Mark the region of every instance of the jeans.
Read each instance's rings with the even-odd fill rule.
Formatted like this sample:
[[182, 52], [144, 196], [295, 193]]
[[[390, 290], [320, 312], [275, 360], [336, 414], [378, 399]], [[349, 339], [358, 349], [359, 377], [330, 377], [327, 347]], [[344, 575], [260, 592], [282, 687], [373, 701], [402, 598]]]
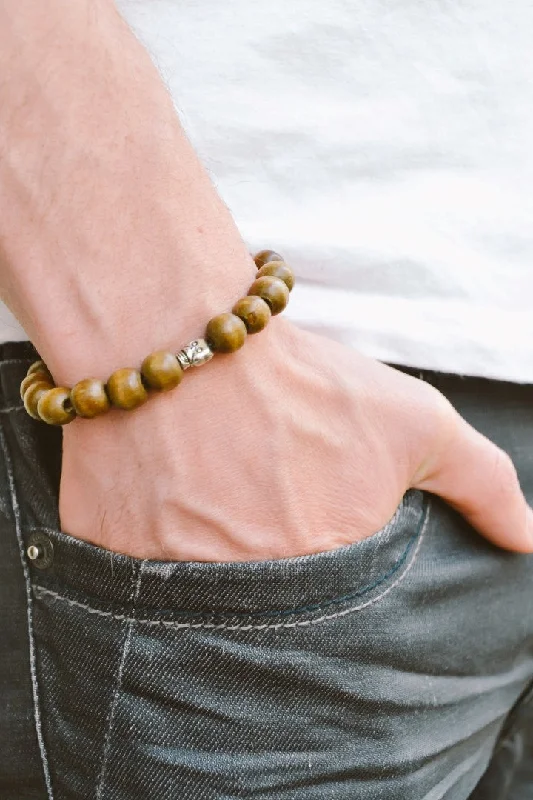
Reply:
[[[533, 797], [533, 557], [509, 553], [492, 546], [437, 495], [409, 488], [389, 524], [364, 541], [308, 556], [258, 562], [158, 562], [125, 557], [75, 539], [60, 530], [58, 507], [62, 432], [30, 418], [22, 408], [18, 386], [37, 351], [27, 342], [0, 345], [0, 800], [205, 800], [247, 798], [286, 800], [523, 800]], [[533, 500], [533, 386], [395, 367], [435, 384], [471, 424], [511, 454], [530, 504]], [[32, 562], [25, 553], [32, 543], [40, 545], [40, 557]]]

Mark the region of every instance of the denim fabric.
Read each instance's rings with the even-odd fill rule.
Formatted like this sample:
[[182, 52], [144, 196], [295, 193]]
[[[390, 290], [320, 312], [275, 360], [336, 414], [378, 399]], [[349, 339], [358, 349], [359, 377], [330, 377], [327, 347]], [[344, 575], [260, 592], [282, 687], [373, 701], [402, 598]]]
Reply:
[[[289, 559], [239, 563], [153, 562], [124, 557], [74, 539], [59, 529], [58, 502], [62, 431], [32, 420], [21, 408], [19, 384], [36, 352], [28, 342], [0, 345], [0, 800], [206, 800], [261, 797], [279, 800], [525, 800], [533, 795], [533, 557], [507, 553], [488, 544], [442, 499], [420, 490], [408, 490], [390, 522], [367, 540], [331, 551]], [[513, 456], [528, 500], [533, 503], [533, 386], [423, 372], [422, 377], [438, 387], [472, 424]], [[42, 544], [43, 559], [33, 562], [26, 557], [26, 547], [35, 540]]]

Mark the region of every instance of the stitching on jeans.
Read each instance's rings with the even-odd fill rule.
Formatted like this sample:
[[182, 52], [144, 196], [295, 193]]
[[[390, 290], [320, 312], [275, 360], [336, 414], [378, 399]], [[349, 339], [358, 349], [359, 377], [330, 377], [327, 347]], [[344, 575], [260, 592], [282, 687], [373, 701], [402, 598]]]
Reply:
[[34, 636], [32, 605], [32, 590], [29, 570], [26, 562], [21, 528], [20, 511], [15, 484], [12, 464], [4, 432], [0, 426], [0, 442], [4, 455], [8, 476], [9, 488], [21, 561], [26, 585], [28, 632], [30, 664], [30, 671], [32, 687], [34, 718], [48, 800], [53, 800], [53, 795], [48, 761], [43, 736], [39, 700], [36, 660], [36, 650]]
[[[123, 645], [121, 658], [117, 672], [114, 692], [106, 722], [106, 733], [102, 756], [102, 762], [96, 792], [96, 800], [101, 800], [104, 785], [105, 773], [111, 741], [111, 737], [114, 714], [118, 699], [118, 694], [121, 687], [123, 671], [129, 647], [132, 631], [133, 618], [128, 621], [128, 625]], [[144, 562], [141, 562], [135, 586], [132, 592], [133, 612], [140, 588], [142, 571]]]
[[15, 406], [4, 408], [0, 408], [0, 413], [7, 413], [20, 410], [25, 409], [24, 405], [17, 405], [19, 406]]
[[[406, 560], [413, 544], [421, 534], [422, 527], [428, 510], [428, 499], [426, 498], [423, 504], [421, 516], [416, 533], [410, 538], [403, 553], [391, 569], [370, 584], [355, 592], [351, 592], [343, 596], [328, 598], [316, 603], [290, 609], [278, 610], [266, 610], [258, 612], [239, 612], [235, 611], [225, 612], [228, 616], [243, 617], [289, 616], [309, 611], [317, 611], [332, 605], [336, 605], [365, 595], [386, 581], [399, 570]], [[223, 612], [208, 609], [202, 612], [178, 611], [172, 612], [182, 615], [195, 615], [218, 614]], [[54, 534], [58, 532], [54, 529], [41, 526], [27, 529], [28, 533], [37, 530]], [[138, 606], [136, 611], [141, 612], [151, 610], [142, 606]], [[173, 610], [157, 608], [159, 613]], [[116, 617], [121, 619], [121, 614]], [[44, 590], [50, 592], [52, 590]]]
[[[228, 612], [231, 616], [240, 617], [245, 617], [288, 616], [301, 613], [315, 611], [326, 608], [331, 605], [336, 605], [363, 596], [379, 586], [395, 574], [403, 565], [415, 540], [420, 536], [420, 530], [415, 535], [410, 538], [404, 551], [401, 556], [392, 568], [373, 583], [356, 592], [341, 596], [327, 599], [321, 602], [284, 610], [268, 610], [257, 612], [240, 612], [234, 611]], [[221, 613], [216, 610], [207, 610], [202, 612], [182, 611], [174, 611], [182, 615], [199, 615], [214, 614]], [[137, 610], [141, 612], [145, 611], [149, 612], [149, 608], [139, 606]], [[165, 609], [157, 608], [158, 612], [162, 613], [169, 610], [172, 614], [172, 609]], [[39, 528], [40, 532], [47, 529]]]
[[6, 359], [2, 361], [0, 361], [0, 367], [1, 369], [4, 365], [15, 364], [33, 362], [33, 358], [29, 357], [24, 357], [26, 358], [10, 359]]
[[207, 623], [179, 623], [174, 621], [129, 617], [125, 615], [93, 608], [85, 604], [39, 586], [34, 586], [34, 591], [37, 597], [43, 594], [73, 606], [81, 608], [90, 613], [105, 617], [148, 625], [179, 629], [183, 628], [190, 629], [212, 629], [239, 630], [243, 631], [302, 627], [312, 625], [342, 617], [355, 612], [360, 611], [375, 604], [386, 596], [403, 581], [411, 569], [415, 562], [427, 529], [431, 507], [431, 500], [428, 499], [427, 510], [421, 533], [411, 558], [403, 571], [389, 587], [375, 597], [363, 603], [333, 614], [326, 615], [310, 620], [300, 620], [289, 623], [281, 623], [254, 625], [238, 625]]
[[[395, 574], [403, 565], [414, 542], [419, 537], [419, 531], [410, 538], [404, 551], [401, 556], [392, 568], [373, 583], [356, 592], [350, 593], [346, 595], [327, 599], [321, 602], [298, 607], [292, 609], [276, 610], [268, 610], [256, 612], [227, 612], [232, 616], [260, 617], [289, 616], [306, 612], [317, 611], [326, 608], [331, 605], [336, 605], [363, 596], [379, 586]], [[205, 612], [195, 612], [197, 613], [210, 613], [212, 614], [221, 613], [216, 611]], [[182, 613], [193, 614], [194, 612], [184, 612]], [[157, 610], [161, 612], [162, 608]]]

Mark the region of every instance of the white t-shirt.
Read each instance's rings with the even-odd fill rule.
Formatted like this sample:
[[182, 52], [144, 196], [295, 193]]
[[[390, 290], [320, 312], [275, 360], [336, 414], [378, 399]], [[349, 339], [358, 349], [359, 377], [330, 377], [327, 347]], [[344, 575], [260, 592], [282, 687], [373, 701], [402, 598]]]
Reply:
[[[426, 0], [392, 3], [387, 0], [269, 0], [268, 4], [239, 0], [119, 0], [119, 8], [151, 53], [172, 92], [181, 121], [252, 251], [270, 246], [282, 253], [295, 269], [298, 281], [285, 314], [296, 323], [355, 347], [380, 360], [452, 372], [533, 383], [533, 46], [533, 5], [527, 0], [464, 0], [460, 3]], [[0, 340], [28, 338], [4, 308], [0, 316]]]

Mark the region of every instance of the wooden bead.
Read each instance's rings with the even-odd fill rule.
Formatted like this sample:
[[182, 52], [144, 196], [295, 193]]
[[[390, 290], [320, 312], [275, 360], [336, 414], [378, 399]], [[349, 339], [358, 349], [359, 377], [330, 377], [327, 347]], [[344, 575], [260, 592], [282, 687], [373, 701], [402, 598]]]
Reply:
[[266, 327], [271, 317], [271, 313], [269, 305], [259, 296], [252, 295], [239, 299], [231, 311], [243, 321], [249, 334], [257, 333]]
[[24, 393], [23, 398], [24, 406], [29, 415], [35, 419], [40, 419], [37, 409], [38, 402], [43, 394], [53, 388], [48, 382], [42, 381], [35, 381], [28, 385]]
[[257, 253], [254, 257], [254, 262], [258, 268], [271, 261], [283, 261], [283, 257], [278, 253], [272, 250], [262, 250]]
[[20, 385], [20, 394], [22, 399], [23, 399], [26, 391], [30, 386], [36, 383], [47, 383], [49, 388], [53, 388], [54, 384], [50, 377], [49, 373], [41, 371], [42, 372], [34, 372], [27, 375], [22, 381]]
[[243, 321], [237, 315], [230, 313], [222, 313], [211, 319], [208, 324], [206, 329], [205, 338], [209, 346], [214, 352], [225, 353], [233, 352], [242, 347], [245, 341], [247, 333], [246, 327]]
[[154, 352], [145, 358], [141, 367], [141, 372], [145, 383], [151, 388], [162, 391], [166, 391], [172, 389], [180, 383], [183, 377], [183, 370], [176, 357], [173, 353], [161, 350]]
[[286, 285], [281, 279], [271, 276], [264, 276], [256, 279], [250, 288], [248, 295], [259, 295], [269, 306], [273, 316], [284, 310], [289, 300], [289, 290]]
[[281, 279], [287, 286], [290, 292], [294, 285], [294, 274], [291, 268], [284, 261], [272, 261], [265, 264], [258, 270], [257, 277], [261, 277], [267, 275], [273, 276]]
[[67, 424], [75, 419], [76, 413], [70, 399], [70, 390], [65, 387], [55, 387], [43, 393], [40, 397], [37, 404], [37, 412], [41, 420], [49, 424], [58, 425], [63, 425]]
[[113, 373], [108, 380], [106, 387], [107, 394], [113, 405], [122, 409], [129, 410], [137, 407], [144, 403], [148, 398], [147, 392], [142, 382], [141, 375], [138, 370], [131, 368], [120, 368]]
[[44, 372], [49, 374], [49, 371], [44, 361], [38, 360], [31, 365], [27, 372], [27, 376], [35, 372]]
[[93, 418], [109, 410], [110, 406], [110, 402], [106, 392], [104, 383], [96, 379], [88, 378], [82, 380], [75, 384], [70, 393], [72, 404], [78, 416], [85, 418]]

